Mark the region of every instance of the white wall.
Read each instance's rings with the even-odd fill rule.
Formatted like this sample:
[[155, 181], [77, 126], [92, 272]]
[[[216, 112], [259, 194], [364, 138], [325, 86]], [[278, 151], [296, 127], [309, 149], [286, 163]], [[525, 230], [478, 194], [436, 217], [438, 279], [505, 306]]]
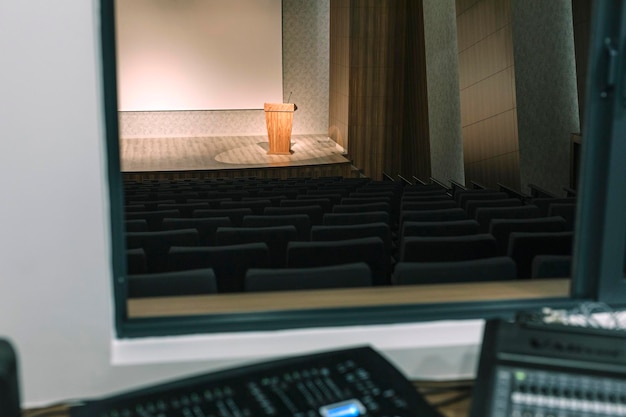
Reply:
[[221, 367], [268, 356], [368, 342], [379, 346], [410, 375], [422, 377], [470, 377], [474, 369], [482, 322], [453, 322], [412, 325], [331, 329], [172, 338], [112, 343], [112, 305], [110, 281], [108, 206], [101, 103], [97, 0], [0, 0], [0, 48], [3, 52], [0, 74], [0, 119], [2, 123], [0, 146], [0, 187], [2, 194], [0, 213], [0, 334], [12, 340], [18, 351], [24, 404], [30, 406], [70, 399], [98, 396], [150, 381]]

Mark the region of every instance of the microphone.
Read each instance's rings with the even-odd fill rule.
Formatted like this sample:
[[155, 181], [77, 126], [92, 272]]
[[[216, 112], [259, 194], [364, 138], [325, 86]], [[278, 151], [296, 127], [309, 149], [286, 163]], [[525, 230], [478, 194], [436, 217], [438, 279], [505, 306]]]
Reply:
[[287, 103], [291, 102], [290, 101], [291, 96], [293, 92], [290, 92], [290, 94], [288, 98]]

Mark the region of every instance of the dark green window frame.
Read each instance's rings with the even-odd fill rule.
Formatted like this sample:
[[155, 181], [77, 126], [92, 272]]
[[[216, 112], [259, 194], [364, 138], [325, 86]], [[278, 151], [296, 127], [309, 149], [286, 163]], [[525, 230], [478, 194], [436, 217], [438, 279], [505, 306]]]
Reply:
[[279, 312], [228, 314], [147, 319], [128, 319], [127, 299], [122, 178], [120, 167], [114, 17], [114, 0], [100, 0], [105, 132], [110, 202], [113, 285], [116, 333], [119, 338], [205, 333], [271, 330], [312, 327], [360, 325], [513, 316], [518, 310], [535, 309], [546, 306], [567, 308], [584, 301], [602, 301], [616, 307], [626, 304], [626, 281], [624, 274], [626, 235], [626, 8], [622, 1], [595, 0], [593, 6], [592, 30], [587, 87], [587, 99], [579, 194], [571, 294], [569, 298], [510, 301], [446, 303]]

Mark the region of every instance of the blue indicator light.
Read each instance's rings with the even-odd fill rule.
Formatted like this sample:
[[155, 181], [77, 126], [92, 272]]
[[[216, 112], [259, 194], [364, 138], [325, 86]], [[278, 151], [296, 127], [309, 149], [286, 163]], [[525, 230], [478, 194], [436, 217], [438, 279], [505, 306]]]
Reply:
[[345, 401], [327, 405], [320, 408], [320, 412], [321, 416], [326, 417], [357, 417], [362, 416], [366, 413], [366, 409], [360, 401], [356, 399]]
[[353, 405], [347, 405], [328, 410], [327, 413], [327, 417], [357, 417], [361, 415], [360, 411], [356, 405], [352, 404]]

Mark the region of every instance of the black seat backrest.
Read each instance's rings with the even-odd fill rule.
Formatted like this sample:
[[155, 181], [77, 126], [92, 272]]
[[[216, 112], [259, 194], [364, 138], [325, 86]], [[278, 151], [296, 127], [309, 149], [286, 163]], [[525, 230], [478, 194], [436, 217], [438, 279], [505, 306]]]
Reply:
[[333, 213], [353, 213], [376, 212], [374, 211], [391, 213], [391, 204], [384, 202], [380, 202], [376, 203], [355, 204], [341, 205], [341, 204], [333, 206]]
[[390, 224], [390, 216], [388, 212], [377, 212], [345, 213], [325, 213], [323, 217], [323, 225], [349, 225], [381, 222]]
[[509, 198], [508, 194], [502, 192], [490, 190], [474, 189], [468, 190], [461, 190], [456, 192], [454, 196], [457, 203], [460, 207], [465, 208], [466, 201], [475, 200], [487, 200], [502, 199]]
[[233, 225], [229, 217], [208, 217], [206, 218], [165, 218], [162, 222], [162, 230], [172, 230], [193, 228], [197, 230], [199, 234], [199, 245], [204, 246], [210, 246], [215, 244], [215, 234], [218, 227], [228, 227]]
[[395, 267], [392, 277], [392, 283], [396, 285], [431, 284], [437, 284], [467, 282], [498, 281], [513, 280], [517, 278], [516, 266], [512, 259], [505, 257], [493, 257], [487, 258], [464, 261], [448, 262], [399, 262]]
[[391, 253], [393, 244], [391, 228], [387, 223], [380, 222], [376, 223], [370, 223], [350, 225], [321, 225], [313, 226], [311, 230], [311, 241], [330, 241], [345, 240], [368, 237], [379, 237], [385, 244], [387, 256], [391, 256]]
[[433, 237], [405, 237], [400, 243], [400, 261], [407, 262], [436, 262], [459, 261], [486, 258], [496, 256], [496, 243], [494, 238], [489, 234], [475, 234], [473, 235]]
[[249, 208], [252, 212], [252, 214], [258, 215], [262, 214], [265, 207], [269, 207], [273, 205], [269, 199], [261, 199], [257, 200], [249, 200], [229, 201], [225, 201], [219, 204], [221, 209], [230, 209]]
[[171, 246], [197, 246], [199, 243], [199, 232], [195, 229], [182, 229], [178, 230], [139, 232], [129, 232], [125, 234], [127, 249], [143, 248], [145, 252], [146, 256], [148, 271], [150, 273], [164, 272], [166, 267], [166, 256]]
[[193, 211], [193, 218], [220, 217], [228, 217], [233, 225], [234, 226], [240, 226], [242, 222], [244, 216], [253, 214], [252, 209], [250, 208], [222, 208], [218, 209], [198, 210]]
[[365, 262], [304, 268], [262, 269], [248, 269], [245, 280], [245, 291], [270, 291], [301, 290], [356, 287], [365, 287], [373, 285], [370, 268]]
[[131, 212], [125, 213], [125, 220], [145, 219], [148, 224], [149, 230], [155, 231], [160, 229], [161, 225], [162, 219], [167, 217], [172, 218], [181, 216], [180, 211], [175, 209], [173, 210], [151, 210], [140, 212]]
[[524, 205], [517, 207], [481, 207], [476, 209], [475, 218], [478, 222], [480, 226], [480, 231], [484, 233], [488, 232], [490, 228], [490, 224], [493, 219], [515, 219], [534, 218], [541, 217], [541, 212], [535, 205]]
[[322, 224], [323, 212], [322, 208], [318, 205], [306, 205], [308, 206], [286, 207], [266, 207], [264, 210], [264, 215], [276, 215], [280, 216], [294, 214], [304, 214], [308, 216], [312, 225], [317, 224]]
[[218, 292], [242, 292], [244, 288], [244, 281], [247, 270], [251, 268], [266, 268], [270, 267], [269, 247], [264, 243], [251, 243], [238, 245], [205, 247], [171, 247], [167, 257], [167, 268], [171, 271], [177, 271], [191, 269], [212, 268], [216, 276]]
[[290, 225], [295, 227], [298, 235], [297, 240], [309, 241], [310, 239], [311, 221], [308, 215], [304, 214], [287, 214], [285, 215], [251, 215], [243, 217], [242, 227], [264, 227]]
[[332, 211], [333, 202], [327, 198], [321, 198], [299, 199], [291, 199], [281, 200], [280, 207], [290, 207], [307, 206], [316, 205], [322, 208], [322, 210], [324, 213]]
[[455, 236], [477, 234], [478, 232], [479, 226], [477, 221], [470, 219], [464, 220], [442, 221], [429, 222], [427, 221], [420, 222], [408, 221], [403, 222], [400, 232], [400, 241], [403, 237], [414, 236]]
[[565, 231], [566, 222], [562, 217], [556, 216], [551, 217], [542, 217], [526, 219], [494, 219], [491, 221], [490, 232], [496, 240], [498, 250], [498, 254], [505, 256], [508, 252], [509, 240], [510, 234], [514, 232], [558, 232]]
[[548, 197], [544, 197], [540, 198], [534, 198], [529, 202], [536, 206], [540, 209], [542, 217], [548, 215], [550, 205], [555, 204], [575, 204], [577, 200], [576, 197], [556, 197], [552, 198]]
[[212, 269], [200, 269], [150, 274], [128, 275], [128, 298], [158, 297], [210, 294], [217, 292], [217, 285], [215, 275]]
[[159, 204], [157, 207], [158, 210], [179, 210], [181, 214], [181, 217], [192, 217], [193, 211], [199, 209], [210, 209], [211, 207], [209, 203], [205, 201], [200, 202], [196, 202], [178, 203], [170, 204], [172, 203], [163, 204]]
[[523, 279], [531, 278], [532, 264], [536, 255], [572, 255], [573, 232], [543, 232], [539, 233], [513, 232], [510, 236], [508, 250], [508, 255], [517, 263], [518, 278]]
[[466, 220], [467, 216], [466, 211], [458, 207], [457, 208], [416, 211], [411, 210], [409, 211], [402, 211], [400, 214], [400, 225], [407, 221], [443, 221]]
[[533, 260], [531, 268], [531, 278], [566, 278], [571, 277], [572, 259], [572, 255], [536, 255]]
[[550, 205], [548, 211], [548, 216], [559, 216], [565, 218], [565, 230], [570, 231], [574, 230], [575, 226], [577, 205], [574, 203], [554, 203]]
[[257, 227], [221, 227], [216, 230], [216, 245], [231, 245], [247, 243], [262, 242], [266, 243], [269, 249], [270, 255], [270, 266], [274, 268], [284, 267], [286, 262], [286, 250], [288, 242], [298, 240], [298, 234], [294, 225], [281, 225], [277, 226]]
[[519, 199], [515, 198], [501, 198], [494, 200], [470, 200], [465, 203], [465, 209], [467, 213], [469, 218], [475, 218], [475, 213], [478, 208], [489, 207], [515, 207], [522, 206], [523, 202]]
[[287, 249], [287, 268], [315, 267], [358, 262], [364, 262], [368, 264], [372, 272], [373, 285], [385, 285], [389, 283], [389, 277], [391, 261], [385, 254], [385, 243], [379, 237], [367, 237], [356, 239], [333, 241], [301, 242], [289, 242]]
[[403, 201], [401, 205], [401, 211], [424, 211], [442, 209], [450, 209], [459, 207], [454, 200], [448, 199], [447, 200], [427, 201]]

